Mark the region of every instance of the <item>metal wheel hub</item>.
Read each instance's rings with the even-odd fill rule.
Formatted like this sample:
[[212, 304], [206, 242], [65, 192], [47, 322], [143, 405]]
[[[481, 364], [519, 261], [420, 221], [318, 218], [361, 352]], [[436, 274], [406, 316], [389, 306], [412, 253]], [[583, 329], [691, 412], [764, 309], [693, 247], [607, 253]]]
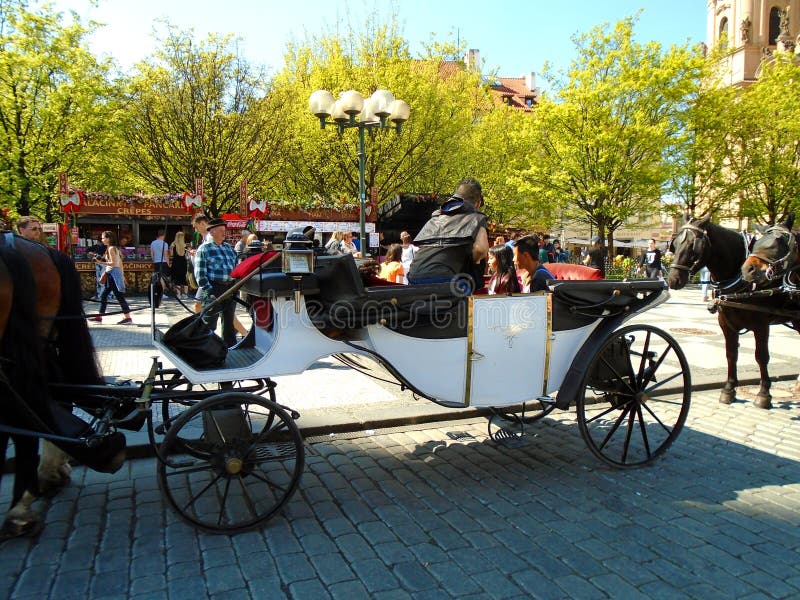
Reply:
[[220, 446], [215, 446], [210, 462], [215, 472], [227, 478], [247, 475], [250, 471], [247, 462], [247, 455], [250, 445], [240, 440]]

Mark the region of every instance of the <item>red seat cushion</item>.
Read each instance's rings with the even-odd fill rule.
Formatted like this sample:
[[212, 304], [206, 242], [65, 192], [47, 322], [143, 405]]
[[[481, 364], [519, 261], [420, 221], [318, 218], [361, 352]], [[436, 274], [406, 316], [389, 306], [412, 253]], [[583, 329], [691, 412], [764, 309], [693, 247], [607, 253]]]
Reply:
[[599, 269], [594, 268], [582, 265], [567, 263], [546, 263], [542, 265], [558, 280], [602, 280], [603, 278]]
[[231, 277], [235, 279], [240, 278], [245, 276], [257, 268], [262, 264], [279, 253], [276, 251], [269, 251], [263, 253], [257, 254], [247, 258], [237, 265], [231, 272]]

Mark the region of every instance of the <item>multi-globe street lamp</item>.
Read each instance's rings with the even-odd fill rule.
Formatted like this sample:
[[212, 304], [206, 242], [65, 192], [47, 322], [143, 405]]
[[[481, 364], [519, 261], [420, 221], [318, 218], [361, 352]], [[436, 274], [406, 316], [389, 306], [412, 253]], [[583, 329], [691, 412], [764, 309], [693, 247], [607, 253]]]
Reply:
[[348, 128], [357, 128], [359, 135], [358, 157], [359, 161], [360, 241], [362, 256], [365, 256], [368, 243], [366, 236], [365, 213], [366, 204], [365, 171], [366, 154], [365, 149], [365, 130], [389, 127], [393, 124], [399, 135], [402, 125], [410, 117], [410, 108], [406, 102], [395, 98], [393, 94], [387, 90], [379, 89], [366, 99], [358, 92], [353, 90], [343, 91], [337, 101], [329, 91], [321, 90], [314, 91], [309, 98], [309, 111], [318, 118], [322, 129], [329, 123], [336, 126], [340, 135]]

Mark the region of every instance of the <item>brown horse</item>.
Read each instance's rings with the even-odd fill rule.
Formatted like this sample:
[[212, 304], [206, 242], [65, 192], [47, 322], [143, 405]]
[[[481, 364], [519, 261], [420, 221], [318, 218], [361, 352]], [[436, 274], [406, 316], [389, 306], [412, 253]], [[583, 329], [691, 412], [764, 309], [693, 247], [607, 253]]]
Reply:
[[[8, 438], [14, 440], [16, 465], [11, 507], [0, 530], [0, 538], [34, 534], [41, 528], [41, 519], [31, 511], [31, 505], [40, 492], [37, 474], [38, 460], [36, 433], [75, 438], [86, 435], [90, 431], [88, 425], [71, 414], [69, 398], [53, 399], [48, 385], [52, 382], [76, 384], [102, 384], [102, 379], [97, 364], [92, 342], [83, 314], [79, 277], [68, 256], [9, 233], [0, 233], [0, 399], [3, 403], [1, 424], [14, 430], [0, 432], [0, 477], [4, 469]], [[124, 459], [124, 435], [112, 434], [93, 447], [77, 442], [56, 442], [60, 448], [89, 466], [104, 471], [117, 470]], [[56, 400], [65, 402], [66, 409]]]
[[795, 215], [791, 213], [785, 222], [776, 224], [766, 229], [761, 237], [756, 242], [749, 257], [744, 261], [741, 270], [743, 280], [750, 283], [762, 284], [780, 279], [785, 279], [785, 284], [791, 288], [797, 285], [793, 282], [796, 271], [800, 263], [800, 232], [792, 232]]
[[[748, 257], [748, 243], [742, 234], [710, 222], [710, 217], [689, 220], [679, 231], [672, 243], [674, 256], [667, 280], [671, 289], [680, 289], [685, 286], [690, 276], [707, 266], [716, 285], [715, 300], [711, 308], [717, 311], [718, 321], [725, 339], [727, 366], [727, 378], [719, 398], [720, 403], [730, 404], [736, 400], [737, 372], [740, 333], [752, 330], [755, 340], [755, 356], [760, 372], [760, 388], [753, 403], [760, 408], [771, 408], [770, 380], [768, 370], [769, 357], [768, 342], [770, 324], [790, 323], [793, 328], [798, 329], [800, 321], [794, 320], [782, 312], [785, 301], [779, 294], [762, 293], [774, 282], [763, 282], [760, 287], [762, 294], [751, 295], [752, 284], [742, 281], [742, 265]], [[721, 295], [729, 299], [722, 302], [718, 301]]]

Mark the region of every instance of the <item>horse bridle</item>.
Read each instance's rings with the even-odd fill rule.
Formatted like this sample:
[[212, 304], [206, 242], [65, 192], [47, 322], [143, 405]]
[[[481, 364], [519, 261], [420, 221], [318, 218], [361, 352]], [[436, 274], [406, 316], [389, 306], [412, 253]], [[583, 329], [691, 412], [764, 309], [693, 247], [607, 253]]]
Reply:
[[[759, 253], [752, 252], [751, 256], [769, 265], [764, 274], [767, 280], [772, 280], [782, 276], [790, 270], [790, 266], [797, 255], [797, 242], [795, 234], [782, 224], [776, 224], [769, 228], [764, 232], [764, 236], [772, 234], [773, 236], [781, 238], [786, 237], [787, 249], [787, 253], [782, 257], [775, 259], [770, 259]], [[776, 230], [780, 232], [780, 236], [775, 235]]]
[[[702, 228], [690, 223], [687, 223], [679, 229], [678, 233], [671, 244], [674, 248], [674, 242], [684, 231], [688, 235], [689, 231], [699, 235], [700, 240], [705, 242], [697, 259], [690, 265], [684, 265], [673, 262], [669, 268], [684, 271], [688, 271], [688, 275], [692, 276], [701, 268], [699, 265], [704, 258], [710, 246], [710, 240], [706, 231]], [[695, 240], [692, 240], [692, 245], [694, 245]]]

